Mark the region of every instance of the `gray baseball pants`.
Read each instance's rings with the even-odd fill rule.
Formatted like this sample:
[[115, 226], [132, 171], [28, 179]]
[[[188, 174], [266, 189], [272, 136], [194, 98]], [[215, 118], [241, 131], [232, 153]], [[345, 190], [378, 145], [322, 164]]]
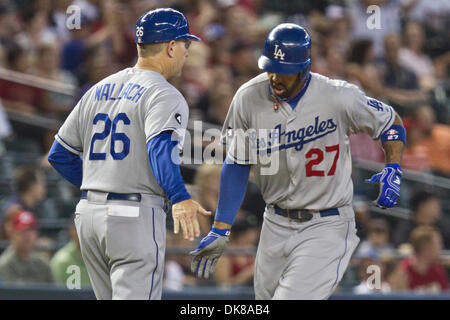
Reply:
[[256, 299], [308, 300], [327, 299], [333, 292], [341, 280], [350, 260], [351, 256], [359, 242], [356, 232], [353, 209], [349, 206], [338, 209], [340, 214], [335, 216], [321, 217], [316, 212], [312, 219], [306, 222], [300, 222], [275, 214], [272, 207], [266, 208], [256, 259], [254, 281], [255, 295]]
[[140, 202], [121, 200], [107, 200], [107, 193], [89, 191], [86, 199], [81, 199], [76, 208], [75, 217], [75, 223], [81, 247], [82, 256], [87, 268], [96, 298], [101, 300], [120, 299], [144, 300], [153, 299], [161, 299], [166, 235], [166, 214], [164, 210], [164, 199], [158, 196], [148, 195], [143, 194]]

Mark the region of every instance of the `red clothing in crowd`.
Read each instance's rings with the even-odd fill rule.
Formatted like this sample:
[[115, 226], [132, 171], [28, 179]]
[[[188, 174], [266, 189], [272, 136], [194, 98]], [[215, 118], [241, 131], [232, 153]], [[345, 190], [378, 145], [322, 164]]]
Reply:
[[445, 270], [441, 264], [437, 263], [430, 266], [427, 271], [423, 274], [417, 272], [413, 267], [411, 258], [404, 258], [400, 263], [400, 269], [404, 271], [408, 276], [408, 287], [413, 290], [436, 291], [448, 290], [449, 286], [448, 282], [448, 278]]
[[233, 277], [236, 276], [246, 268], [253, 264], [254, 262], [254, 258], [252, 257], [246, 257], [248, 258], [244, 261], [236, 259], [231, 258], [231, 267], [232, 271], [231, 273]]
[[0, 98], [16, 102], [22, 102], [27, 104], [33, 107], [37, 110], [43, 102], [45, 96], [45, 92], [43, 90], [22, 84], [0, 79]]

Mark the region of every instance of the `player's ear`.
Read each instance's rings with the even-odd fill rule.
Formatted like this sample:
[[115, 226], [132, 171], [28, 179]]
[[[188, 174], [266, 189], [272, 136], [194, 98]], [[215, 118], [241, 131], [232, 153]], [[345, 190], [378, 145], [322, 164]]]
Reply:
[[168, 56], [171, 58], [175, 57], [175, 50], [176, 42], [175, 40], [171, 40], [168, 44], [166, 48]]

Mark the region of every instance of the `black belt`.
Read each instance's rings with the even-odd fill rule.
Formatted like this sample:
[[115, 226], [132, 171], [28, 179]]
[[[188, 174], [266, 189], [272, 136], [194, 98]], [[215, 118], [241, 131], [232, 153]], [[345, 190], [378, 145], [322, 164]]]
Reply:
[[[274, 212], [279, 215], [286, 217], [290, 219], [298, 220], [300, 222], [304, 222], [308, 221], [312, 219], [313, 215], [310, 210], [290, 209], [283, 209], [279, 207], [276, 205], [274, 205]], [[331, 209], [324, 210], [318, 211], [321, 217], [325, 217], [330, 216], [339, 215], [339, 212], [337, 208], [333, 208]]]
[[[140, 202], [141, 200], [141, 194], [137, 193], [126, 194], [116, 193], [108, 193], [107, 198], [107, 200], [122, 200]], [[81, 193], [81, 199], [87, 199], [87, 195], [88, 191], [84, 190]]]

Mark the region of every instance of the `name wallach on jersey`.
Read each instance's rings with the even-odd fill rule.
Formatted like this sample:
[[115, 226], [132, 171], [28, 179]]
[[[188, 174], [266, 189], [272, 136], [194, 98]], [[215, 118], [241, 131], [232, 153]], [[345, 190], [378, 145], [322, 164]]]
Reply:
[[140, 85], [129, 82], [127, 83], [118, 84], [116, 89], [116, 83], [107, 83], [99, 85], [95, 88], [95, 92], [94, 101], [111, 101], [125, 99], [132, 101], [137, 103], [148, 88], [142, 86]]

